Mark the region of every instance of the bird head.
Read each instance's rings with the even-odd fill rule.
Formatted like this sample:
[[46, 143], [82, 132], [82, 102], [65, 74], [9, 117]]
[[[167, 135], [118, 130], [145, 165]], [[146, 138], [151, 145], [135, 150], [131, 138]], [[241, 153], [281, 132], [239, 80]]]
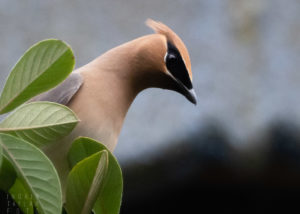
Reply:
[[[191, 64], [189, 54], [187, 49], [185, 45], [178, 35], [167, 26], [165, 24], [148, 19], [145, 23], [156, 32], [156, 34], [163, 36], [163, 48], [158, 48], [162, 52], [163, 59], [159, 59], [160, 68], [158, 69], [162, 75], [160, 75], [160, 80], [161, 84], [159, 87], [167, 89], [176, 91], [180, 93], [185, 96], [188, 100], [194, 104], [198, 103], [197, 102], [197, 98], [193, 86], [192, 81], [192, 77]], [[152, 46], [155, 48], [155, 45]]]

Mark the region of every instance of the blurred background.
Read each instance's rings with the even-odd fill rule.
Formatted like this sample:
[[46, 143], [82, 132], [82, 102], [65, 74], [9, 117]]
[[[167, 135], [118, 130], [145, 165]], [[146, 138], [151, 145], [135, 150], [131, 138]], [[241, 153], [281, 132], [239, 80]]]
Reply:
[[111, 48], [138, 37], [153, 32], [143, 24], [147, 18], [159, 20], [171, 27], [184, 41], [190, 53], [192, 65], [194, 87], [198, 96], [198, 105], [194, 106], [177, 93], [156, 89], [150, 89], [141, 93], [134, 102], [127, 116], [115, 153], [122, 166], [124, 175], [124, 193], [121, 214], [134, 213], [244, 213], [265, 213], [281, 210], [285, 212], [299, 210], [300, 180], [300, 100], [298, 94], [300, 90], [300, 73], [297, 69], [300, 65], [300, 2], [296, 0], [191, 0], [182, 1], [176, 0], [159, 1], [119, 0], [112, 1], [88, 0], [26, 0], [20, 1], [0, 0], [0, 87], [2, 88], [8, 73], [21, 55], [34, 43], [47, 38], [59, 38], [70, 44], [75, 52], [77, 69]]

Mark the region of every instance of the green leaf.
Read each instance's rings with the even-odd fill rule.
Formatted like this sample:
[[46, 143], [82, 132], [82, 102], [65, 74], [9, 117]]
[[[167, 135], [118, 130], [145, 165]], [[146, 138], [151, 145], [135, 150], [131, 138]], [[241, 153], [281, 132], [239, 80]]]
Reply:
[[4, 154], [12, 164], [15, 170], [25, 187], [29, 190], [32, 195], [35, 207], [37, 208], [39, 214], [56, 214], [61, 213], [62, 205], [62, 195], [59, 178], [55, 169], [50, 160], [37, 148], [31, 144], [18, 138], [8, 135], [4, 134], [0, 134], [0, 145], [3, 149]]
[[1, 170], [2, 163], [2, 159], [3, 153], [2, 155], [3, 152], [1, 146], [0, 149], [0, 168]]
[[97, 199], [97, 197], [103, 188], [104, 176], [105, 178], [108, 166], [108, 155], [107, 151], [103, 150], [103, 151], [96, 153], [91, 156], [86, 158], [78, 163], [74, 167], [68, 175], [66, 195], [66, 207], [68, 214], [87, 214], [91, 213], [94, 204]]
[[120, 210], [121, 202], [122, 198], [123, 184], [122, 172], [118, 162], [111, 152], [109, 152], [105, 146], [98, 142], [92, 139], [84, 137], [82, 137], [75, 140], [72, 145], [68, 155], [68, 158], [70, 166], [73, 166], [80, 161], [87, 157], [96, 153], [100, 151], [107, 150], [108, 152], [109, 162], [107, 174], [104, 181], [104, 187], [101, 193], [98, 197], [93, 209], [95, 214], [118, 214]]
[[73, 70], [75, 62], [73, 53], [70, 47], [62, 41], [51, 39], [49, 40], [45, 40], [38, 43], [31, 47], [19, 60], [12, 70], [7, 80], [0, 98], [0, 114], [7, 113], [28, 100], [33, 97], [52, 88], [62, 82]]
[[33, 206], [32, 195], [31, 194], [26, 188], [20, 180], [21, 179], [16, 179], [15, 183], [14, 184], [10, 189], [9, 192], [11, 196], [18, 205], [22, 212], [28, 214], [33, 214], [34, 208], [33, 210]]
[[[4, 192], [8, 192], [10, 188], [11, 188], [15, 181], [17, 177], [16, 173], [12, 165], [9, 161], [5, 156], [3, 156], [2, 167], [1, 165], [0, 176], [0, 189], [6, 191]], [[0, 147], [2, 148], [1, 145]]]
[[78, 119], [74, 113], [70, 109], [65, 106], [56, 103], [44, 102], [35, 102], [20, 106], [0, 124], [0, 132], [10, 134], [16, 136], [25, 140], [39, 147], [44, 145], [50, 142], [54, 142], [70, 133], [74, 128], [78, 122]]

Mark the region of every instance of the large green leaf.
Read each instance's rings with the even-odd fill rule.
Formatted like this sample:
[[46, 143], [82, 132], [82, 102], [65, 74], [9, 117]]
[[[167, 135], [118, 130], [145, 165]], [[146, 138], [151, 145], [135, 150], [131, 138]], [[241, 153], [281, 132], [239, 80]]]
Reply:
[[7, 113], [26, 101], [35, 96], [52, 88], [62, 82], [73, 70], [75, 62], [73, 53], [70, 47], [62, 41], [51, 39], [49, 40], [45, 40], [38, 43], [31, 47], [20, 59], [12, 70], [7, 80], [0, 98], [0, 114]]
[[3, 149], [4, 154], [12, 164], [15, 170], [25, 187], [29, 190], [32, 195], [35, 207], [37, 208], [39, 214], [56, 214], [61, 213], [62, 205], [62, 195], [59, 178], [55, 169], [50, 160], [37, 148], [31, 144], [25, 141], [15, 137], [8, 135], [4, 134], [0, 134], [0, 145]]
[[68, 176], [67, 184], [66, 197], [66, 207], [68, 214], [87, 214], [91, 213], [94, 204], [98, 196], [103, 188], [104, 178], [105, 178], [108, 166], [108, 154], [106, 150], [96, 153], [91, 156], [86, 158], [75, 165], [71, 171]]
[[20, 106], [19, 108], [5, 119], [0, 125], [0, 132], [10, 134], [16, 136], [36, 145], [37, 146], [42, 146], [50, 142], [53, 142], [63, 137], [71, 132], [78, 122], [78, 119], [74, 113], [70, 109], [65, 106], [56, 103], [44, 102], [35, 102]]
[[[12, 165], [9, 161], [5, 156], [3, 156], [2, 167], [1, 165], [0, 174], [0, 189], [5, 191], [8, 192], [9, 190], [13, 185], [17, 177], [17, 176], [14, 169]], [[2, 148], [1, 145], [0, 147]]]
[[108, 151], [109, 161], [108, 171], [104, 181], [104, 187], [101, 193], [98, 197], [93, 209], [95, 214], [118, 214], [120, 210], [121, 202], [122, 198], [123, 186], [122, 172], [118, 162], [111, 152], [109, 152], [105, 146], [98, 142], [92, 139], [84, 137], [82, 137], [75, 140], [72, 145], [68, 155], [68, 159], [71, 167], [80, 161], [89, 156], [100, 151], [106, 150]]
[[16, 179], [15, 183], [14, 184], [10, 189], [9, 192], [11, 196], [18, 205], [22, 212], [28, 214], [33, 214], [34, 211], [33, 206], [32, 196], [31, 194], [26, 188], [23, 184], [20, 179]]

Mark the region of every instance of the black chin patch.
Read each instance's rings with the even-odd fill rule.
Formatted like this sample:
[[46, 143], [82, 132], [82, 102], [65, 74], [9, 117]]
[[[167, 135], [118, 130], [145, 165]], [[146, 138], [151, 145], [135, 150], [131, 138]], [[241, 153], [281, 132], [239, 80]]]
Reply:
[[181, 55], [180, 54], [178, 50], [172, 43], [168, 42], [168, 49], [167, 54], [165, 60], [166, 65], [169, 72], [189, 90], [193, 88], [192, 83], [189, 76], [187, 69]]

